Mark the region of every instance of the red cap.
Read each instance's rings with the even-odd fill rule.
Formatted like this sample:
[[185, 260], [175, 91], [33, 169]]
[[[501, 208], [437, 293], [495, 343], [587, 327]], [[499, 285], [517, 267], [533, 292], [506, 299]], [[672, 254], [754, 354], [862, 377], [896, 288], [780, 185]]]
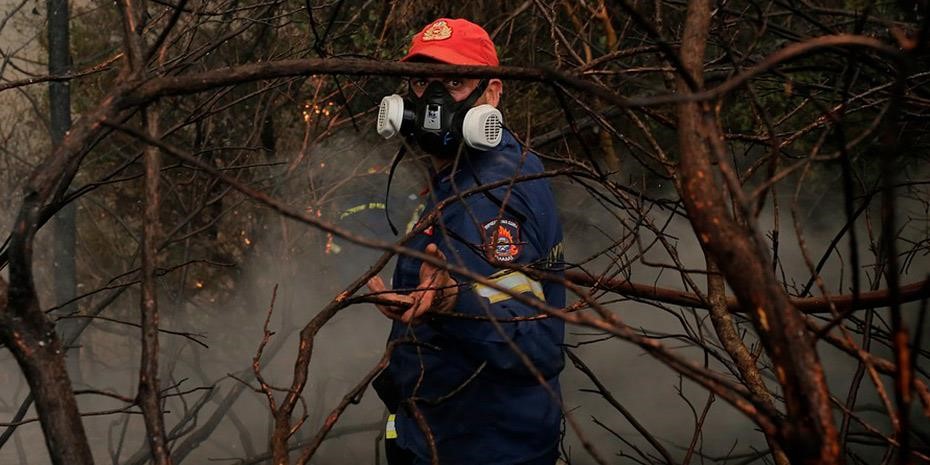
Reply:
[[428, 25], [421, 31], [414, 36], [408, 54], [400, 61], [408, 61], [416, 57], [427, 57], [446, 64], [499, 66], [499, 61], [495, 47], [488, 33], [480, 26], [464, 19], [455, 19], [441, 18]]

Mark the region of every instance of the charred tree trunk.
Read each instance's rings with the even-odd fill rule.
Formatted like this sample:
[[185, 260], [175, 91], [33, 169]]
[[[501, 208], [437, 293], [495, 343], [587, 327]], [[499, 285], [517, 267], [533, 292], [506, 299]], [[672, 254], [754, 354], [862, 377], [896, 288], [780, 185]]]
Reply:
[[[30, 271], [24, 270], [21, 265], [27, 263], [31, 266], [31, 237], [24, 238], [16, 237], [11, 247], [10, 285], [8, 290], [6, 283], [0, 278], [0, 341], [13, 353], [29, 385], [40, 421], [51, 461], [55, 465], [93, 465], [93, 460], [64, 361], [61, 344], [53, 325], [40, 309]], [[27, 231], [22, 214], [15, 226], [15, 231]]]
[[[75, 260], [76, 238], [76, 203], [70, 203], [56, 214], [55, 229], [54, 267], [56, 288], [56, 298], [59, 303], [70, 301], [76, 294], [76, 264]], [[68, 0], [47, 0], [48, 18], [48, 71], [51, 76], [68, 74], [71, 68], [69, 14]], [[70, 80], [49, 82], [49, 126], [52, 145], [58, 146], [71, 126], [70, 93]], [[72, 379], [77, 383], [81, 383], [79, 348], [74, 348], [67, 359], [67, 366]], [[77, 319], [62, 320], [57, 329], [63, 340], [67, 340], [79, 324]], [[77, 304], [68, 304], [58, 312], [66, 315], [77, 311]]]
[[[751, 310], [754, 326], [775, 369], [776, 376], [783, 390], [786, 418], [782, 425], [779, 441], [793, 463], [826, 465], [843, 463], [823, 368], [819, 360], [811, 337], [798, 310], [793, 306], [775, 278], [767, 248], [750, 226], [742, 225], [730, 214], [717, 181], [717, 169], [712, 166], [711, 148], [724, 138], [718, 129], [711, 110], [706, 103], [690, 101], [678, 104], [681, 186], [681, 194], [693, 227], [702, 245], [720, 269], [742, 305]], [[677, 83], [679, 93], [685, 94], [700, 90], [703, 82], [703, 64], [711, 16], [711, 2], [707, 0], [691, 0], [688, 5], [688, 12], [681, 43], [681, 61], [689, 76], [682, 76]], [[733, 193], [735, 202], [741, 202], [738, 191]], [[727, 160], [718, 158], [721, 169]], [[730, 184], [731, 190], [740, 188]]]

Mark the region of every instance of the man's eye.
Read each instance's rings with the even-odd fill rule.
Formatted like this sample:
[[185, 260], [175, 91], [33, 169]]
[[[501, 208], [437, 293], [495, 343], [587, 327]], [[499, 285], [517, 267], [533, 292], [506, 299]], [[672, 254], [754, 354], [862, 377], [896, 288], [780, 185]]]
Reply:
[[451, 79], [446, 81], [446, 86], [451, 89], [454, 89], [459, 87], [462, 85], [462, 81], [460, 80], [455, 79]]
[[412, 85], [416, 87], [425, 87], [427, 83], [425, 79], [416, 79], [412, 81]]

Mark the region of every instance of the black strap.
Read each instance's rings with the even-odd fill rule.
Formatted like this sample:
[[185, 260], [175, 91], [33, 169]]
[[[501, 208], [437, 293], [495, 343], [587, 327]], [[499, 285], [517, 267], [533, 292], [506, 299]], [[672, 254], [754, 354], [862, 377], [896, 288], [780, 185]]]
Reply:
[[389, 206], [389, 197], [392, 180], [396, 171], [396, 169], [402, 159], [406, 153], [406, 144], [403, 143], [394, 157], [391, 164], [385, 195], [385, 213], [387, 221], [392, 232], [396, 237], [398, 234], [398, 230], [391, 220]]

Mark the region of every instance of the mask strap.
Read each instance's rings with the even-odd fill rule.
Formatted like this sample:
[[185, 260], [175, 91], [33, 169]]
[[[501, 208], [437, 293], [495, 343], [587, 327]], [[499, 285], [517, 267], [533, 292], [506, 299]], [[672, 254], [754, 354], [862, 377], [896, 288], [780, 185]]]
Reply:
[[469, 95], [465, 100], [460, 103], [466, 105], [466, 108], [470, 109], [474, 104], [484, 93], [487, 88], [489, 83], [488, 79], [481, 79], [478, 85]]
[[396, 171], [396, 169], [402, 159], [406, 153], [406, 144], [402, 144], [392, 160], [385, 194], [385, 215], [390, 228], [393, 234], [396, 236], [398, 235], [398, 230], [391, 220], [389, 206], [389, 197], [392, 180]]

